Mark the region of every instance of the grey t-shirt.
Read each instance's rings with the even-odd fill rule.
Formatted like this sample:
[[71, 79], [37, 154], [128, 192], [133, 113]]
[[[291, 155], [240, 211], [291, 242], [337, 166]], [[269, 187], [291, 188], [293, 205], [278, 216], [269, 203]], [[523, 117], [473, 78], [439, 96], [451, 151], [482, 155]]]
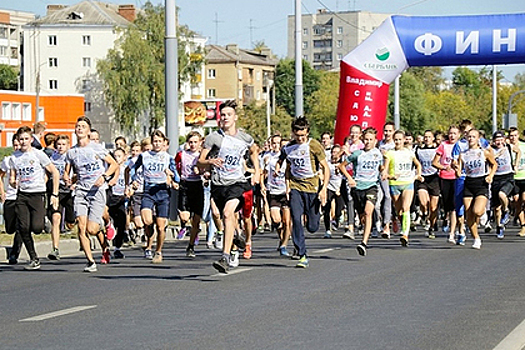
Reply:
[[226, 135], [221, 129], [207, 136], [204, 143], [204, 148], [210, 151], [208, 157], [215, 158], [222, 158], [224, 162], [222, 167], [213, 167], [211, 179], [212, 184], [219, 186], [228, 186], [240, 182], [246, 182], [244, 174], [245, 170], [245, 165], [244, 156], [248, 150], [254, 143], [254, 139], [242, 130], [238, 130], [234, 136]]
[[30, 151], [24, 152], [19, 150], [14, 152], [10, 160], [10, 168], [14, 169], [17, 175], [18, 187], [21, 192], [33, 193], [46, 192], [45, 174], [46, 175], [45, 167], [49, 165], [51, 161], [43, 151], [35, 149], [31, 149]]
[[[102, 145], [91, 142], [87, 146], [81, 147], [77, 145], [68, 150], [66, 157], [66, 162], [72, 165], [74, 171], [77, 175], [76, 189], [81, 190], [90, 190], [98, 178], [104, 174], [105, 170], [105, 163], [104, 158], [107, 156], [108, 152]], [[104, 189], [107, 187], [105, 182], [99, 189]]]

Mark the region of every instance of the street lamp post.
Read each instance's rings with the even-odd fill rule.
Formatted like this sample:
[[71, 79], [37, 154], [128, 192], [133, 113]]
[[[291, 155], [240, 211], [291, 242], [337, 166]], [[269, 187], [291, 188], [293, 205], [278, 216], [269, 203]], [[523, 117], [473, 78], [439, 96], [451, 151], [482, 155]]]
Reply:
[[178, 60], [176, 28], [176, 7], [175, 0], [165, 0], [165, 27], [166, 31], [165, 36], [165, 91], [166, 132], [167, 136], [170, 140], [169, 153], [175, 155], [178, 148], [179, 115], [178, 117]]

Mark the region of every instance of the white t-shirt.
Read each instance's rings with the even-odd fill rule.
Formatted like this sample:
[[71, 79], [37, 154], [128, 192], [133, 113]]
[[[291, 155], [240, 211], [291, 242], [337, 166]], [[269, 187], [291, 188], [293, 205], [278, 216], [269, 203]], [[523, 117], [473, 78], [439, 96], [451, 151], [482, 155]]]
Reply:
[[46, 175], [45, 167], [52, 163], [51, 161], [43, 151], [35, 149], [32, 149], [26, 152], [15, 151], [10, 159], [10, 168], [16, 171], [18, 185], [20, 192], [33, 193], [46, 192], [45, 174]]

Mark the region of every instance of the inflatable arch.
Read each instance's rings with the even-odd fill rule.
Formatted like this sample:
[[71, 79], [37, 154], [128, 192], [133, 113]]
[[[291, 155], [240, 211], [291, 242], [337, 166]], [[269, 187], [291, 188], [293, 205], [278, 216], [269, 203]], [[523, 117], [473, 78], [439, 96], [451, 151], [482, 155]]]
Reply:
[[384, 21], [368, 38], [343, 58], [341, 62], [340, 87], [335, 133], [335, 142], [341, 144], [348, 133], [351, 125], [359, 124], [364, 128], [371, 126], [377, 128], [380, 133], [385, 122], [389, 89], [389, 84], [409, 66], [489, 65], [500, 64], [525, 63], [525, 14], [428, 17], [393, 16]]

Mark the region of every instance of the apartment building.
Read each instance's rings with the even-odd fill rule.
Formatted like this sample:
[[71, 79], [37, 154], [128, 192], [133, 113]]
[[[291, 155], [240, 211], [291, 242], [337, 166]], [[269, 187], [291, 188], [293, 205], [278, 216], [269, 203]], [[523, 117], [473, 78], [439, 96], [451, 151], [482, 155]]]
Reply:
[[[331, 12], [324, 10], [319, 10], [314, 14], [302, 14], [302, 21], [301, 50], [303, 60], [309, 62], [315, 69], [322, 70], [339, 70], [339, 63], [343, 57], [369, 36], [390, 14], [383, 14], [364, 11], [357, 11]], [[295, 58], [295, 16], [291, 14], [288, 18], [288, 34], [287, 57], [291, 58]]]

